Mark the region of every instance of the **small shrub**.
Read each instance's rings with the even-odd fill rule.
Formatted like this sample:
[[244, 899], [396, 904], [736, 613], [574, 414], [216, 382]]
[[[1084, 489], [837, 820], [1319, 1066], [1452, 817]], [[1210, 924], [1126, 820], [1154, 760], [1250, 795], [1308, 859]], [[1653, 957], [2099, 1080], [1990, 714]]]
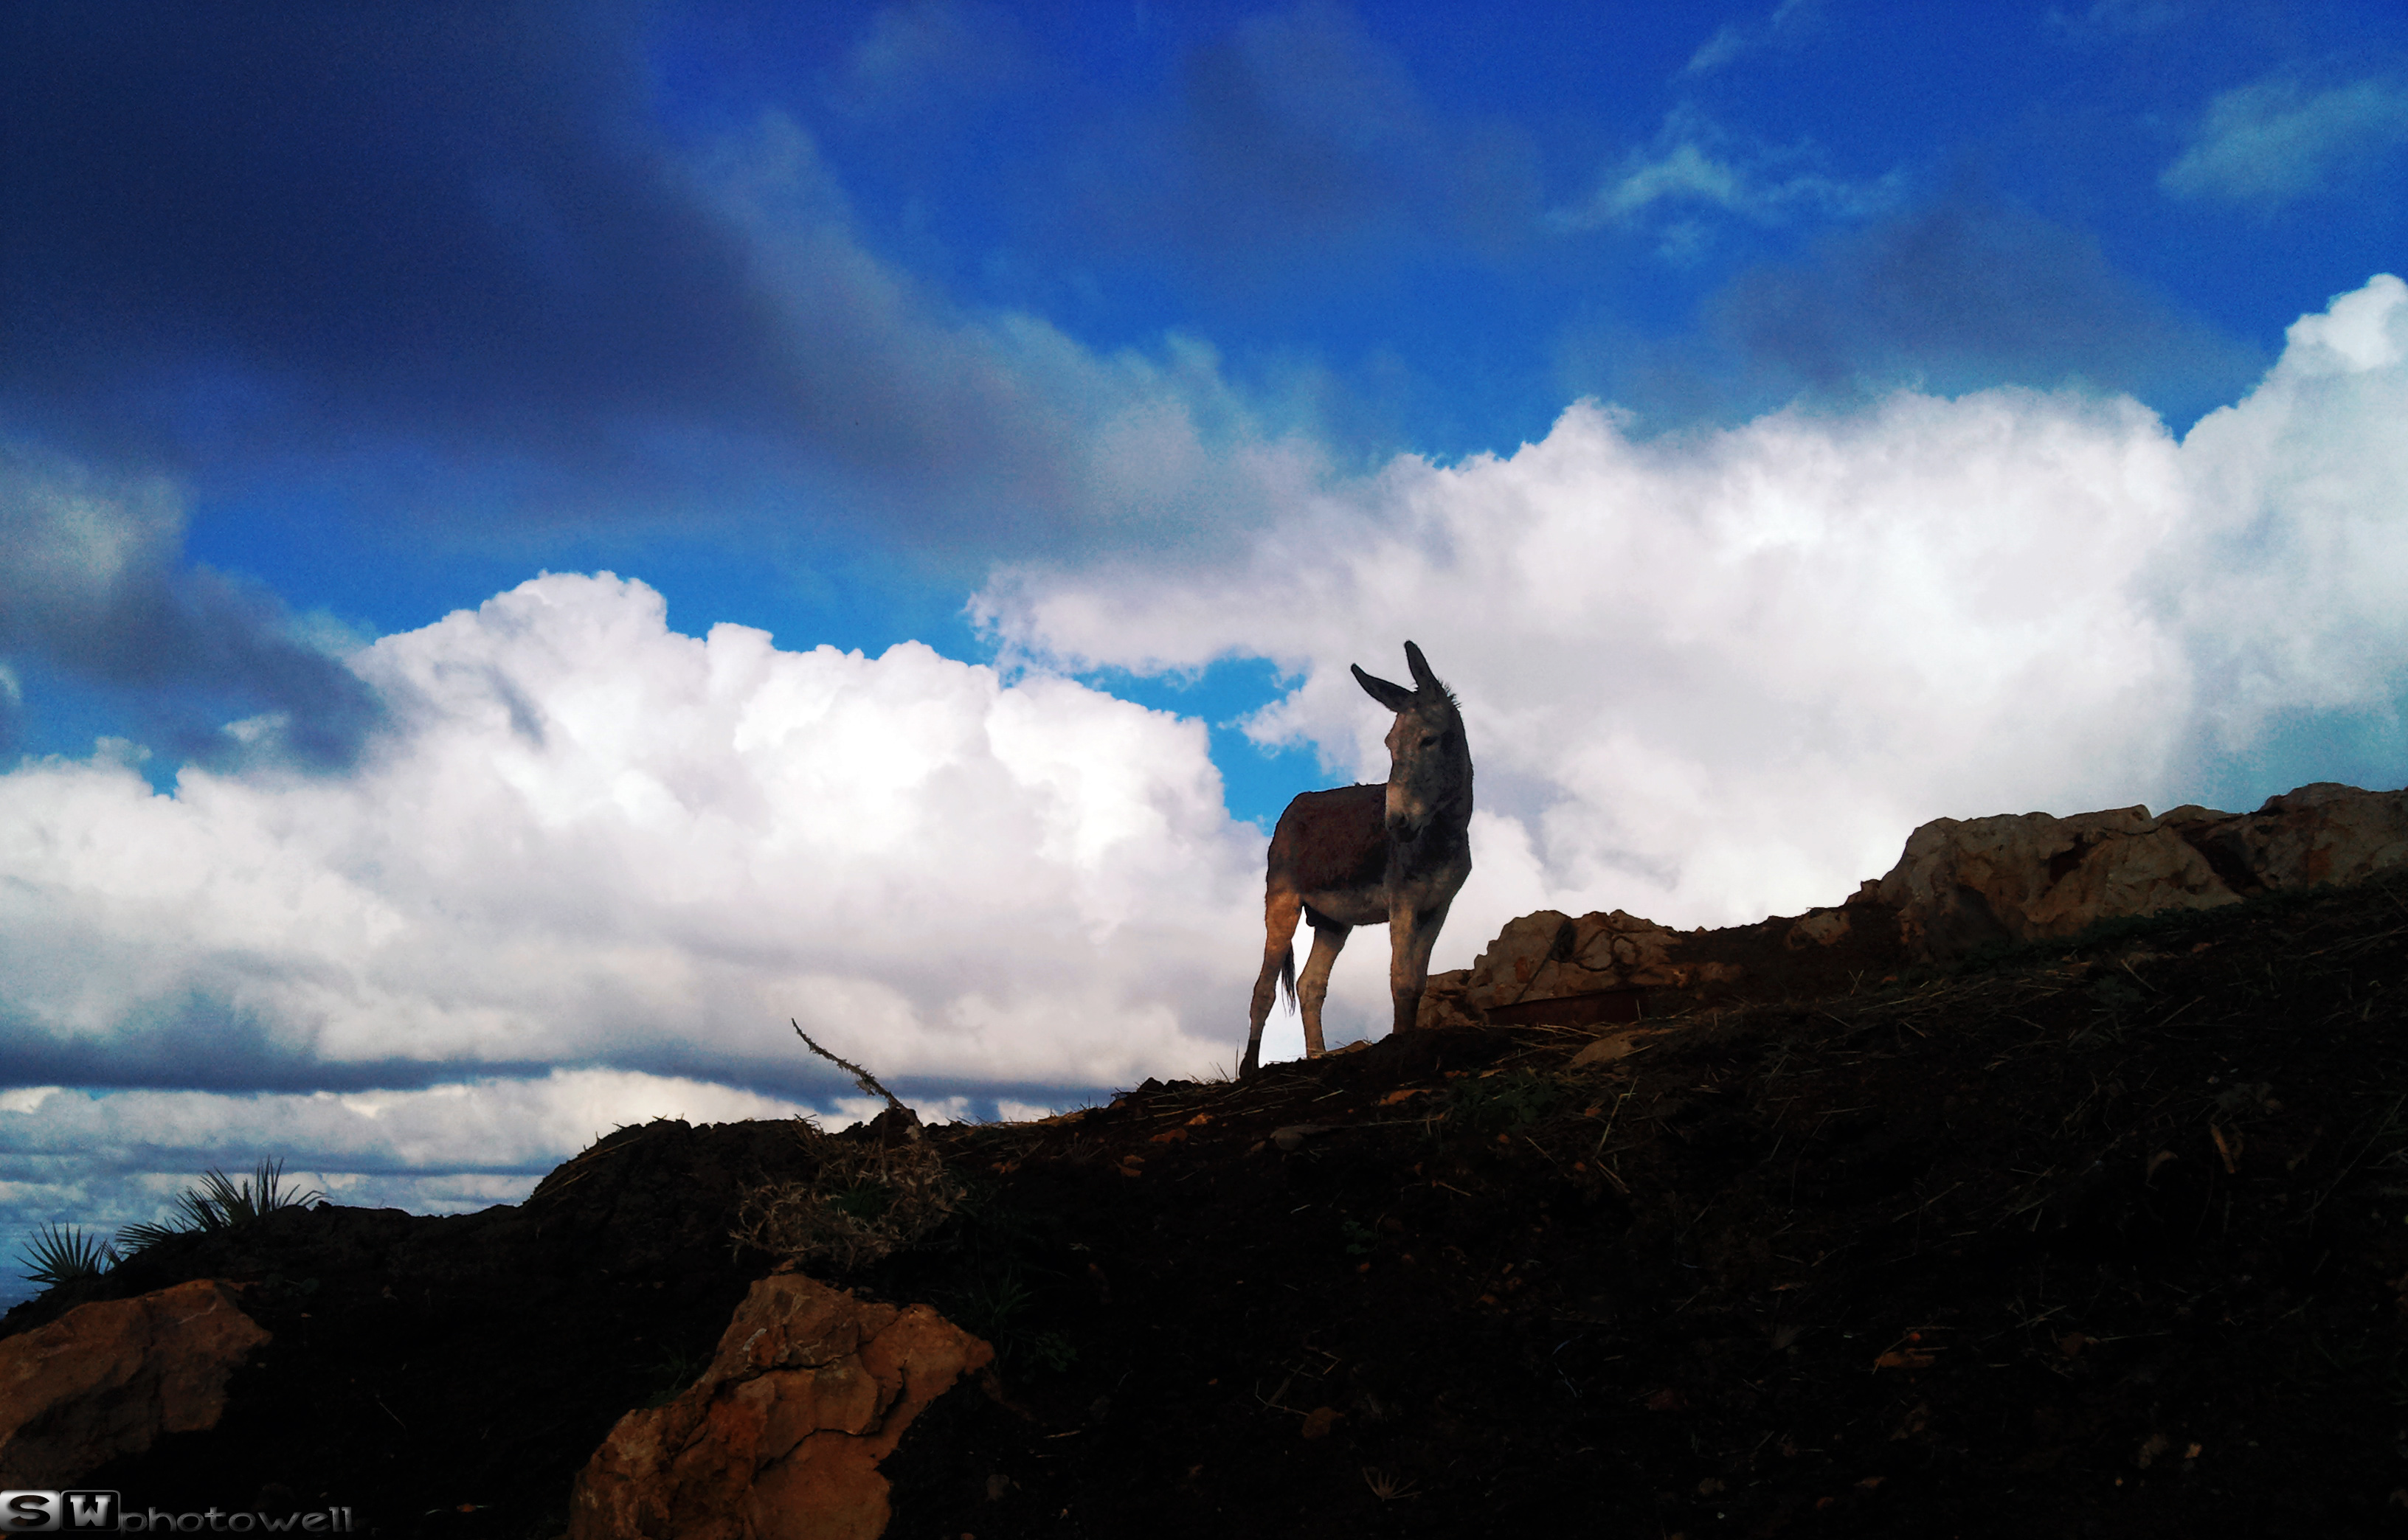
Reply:
[[48, 1224], [34, 1233], [22, 1259], [29, 1264], [22, 1272], [27, 1280], [46, 1288], [97, 1276], [108, 1271], [118, 1260], [117, 1248], [105, 1238], [86, 1233], [78, 1227]]
[[289, 1191], [281, 1188], [281, 1160], [261, 1160], [252, 1176], [237, 1182], [215, 1167], [174, 1201], [168, 1220], [138, 1222], [120, 1229], [117, 1247], [129, 1253], [179, 1233], [225, 1231], [244, 1227], [275, 1211], [323, 1201], [325, 1195], [315, 1190]]
[[811, 1123], [796, 1119], [797, 1135], [817, 1160], [811, 1177], [769, 1184], [748, 1191], [740, 1199], [733, 1239], [800, 1266], [852, 1272], [920, 1242], [956, 1211], [964, 1188], [926, 1140], [911, 1136], [887, 1143], [875, 1136], [851, 1139], [829, 1135]]

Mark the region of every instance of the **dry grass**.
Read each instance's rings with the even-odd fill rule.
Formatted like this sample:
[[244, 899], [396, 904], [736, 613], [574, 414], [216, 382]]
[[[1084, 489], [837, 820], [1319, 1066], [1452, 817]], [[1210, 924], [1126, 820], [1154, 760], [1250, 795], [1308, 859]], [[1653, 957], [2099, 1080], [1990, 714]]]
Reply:
[[837, 1137], [798, 1119], [797, 1135], [815, 1161], [811, 1177], [768, 1184], [747, 1192], [740, 1201], [733, 1238], [804, 1269], [846, 1273], [877, 1262], [924, 1238], [956, 1210], [964, 1191], [928, 1140], [912, 1137], [887, 1142], [871, 1134], [860, 1138]]

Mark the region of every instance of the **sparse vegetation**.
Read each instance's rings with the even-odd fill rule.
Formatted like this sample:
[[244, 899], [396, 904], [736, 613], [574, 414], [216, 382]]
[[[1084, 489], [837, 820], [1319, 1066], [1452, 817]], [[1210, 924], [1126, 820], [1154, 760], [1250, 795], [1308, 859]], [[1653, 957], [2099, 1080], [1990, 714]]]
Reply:
[[1520, 1068], [1456, 1081], [1450, 1094], [1446, 1119], [1451, 1127], [1479, 1135], [1509, 1133], [1536, 1124], [1564, 1106], [1575, 1094], [1561, 1077]]
[[798, 1119], [796, 1133], [818, 1166], [811, 1178], [767, 1183], [744, 1194], [731, 1237], [796, 1265], [851, 1273], [921, 1241], [953, 1213], [963, 1191], [933, 1147], [922, 1139], [887, 1143], [873, 1135], [852, 1137], [830, 1134]]
[[28, 1264], [22, 1275], [36, 1285], [50, 1287], [104, 1273], [118, 1262], [117, 1248], [104, 1237], [85, 1233], [77, 1226], [47, 1224], [33, 1234], [22, 1258]]
[[194, 1185], [177, 1197], [167, 1220], [139, 1222], [122, 1227], [117, 1234], [117, 1248], [128, 1254], [180, 1233], [232, 1230], [248, 1226], [272, 1212], [324, 1201], [324, 1194], [317, 1190], [287, 1191], [281, 1185], [282, 1161], [262, 1159], [251, 1176], [237, 1181], [213, 1167]]
[[793, 1029], [811, 1051], [844, 1069], [864, 1091], [886, 1100], [891, 1112], [857, 1135], [831, 1135], [805, 1119], [794, 1125], [815, 1170], [810, 1178], [767, 1183], [746, 1191], [739, 1205], [731, 1238], [797, 1266], [815, 1266], [849, 1274], [921, 1241], [954, 1212], [964, 1189], [923, 1134], [915, 1115], [867, 1071], [821, 1048], [796, 1023]]

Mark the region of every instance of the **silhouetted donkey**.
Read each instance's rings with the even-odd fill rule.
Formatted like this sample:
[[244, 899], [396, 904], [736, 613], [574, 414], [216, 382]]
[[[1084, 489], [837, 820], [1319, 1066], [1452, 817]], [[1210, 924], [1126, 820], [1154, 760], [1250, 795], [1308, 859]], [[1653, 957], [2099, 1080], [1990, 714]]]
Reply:
[[[1241, 1077], [1256, 1072], [1263, 1027], [1280, 983], [1301, 1008], [1308, 1058], [1325, 1053], [1321, 1013], [1330, 970], [1352, 928], [1385, 920], [1390, 929], [1394, 1032], [1414, 1026], [1433, 947], [1453, 899], [1472, 869], [1466, 830], [1472, 811], [1472, 766], [1457, 705], [1412, 641], [1404, 648], [1415, 688], [1410, 690], [1353, 668], [1364, 691], [1398, 715], [1385, 741], [1393, 758], [1388, 782], [1298, 794], [1285, 809], [1273, 834], [1268, 861], [1265, 957], [1252, 1000], [1249, 1041], [1240, 1069]], [[1300, 918], [1311, 924], [1315, 938], [1299, 984], [1295, 969], [1293, 937]]]

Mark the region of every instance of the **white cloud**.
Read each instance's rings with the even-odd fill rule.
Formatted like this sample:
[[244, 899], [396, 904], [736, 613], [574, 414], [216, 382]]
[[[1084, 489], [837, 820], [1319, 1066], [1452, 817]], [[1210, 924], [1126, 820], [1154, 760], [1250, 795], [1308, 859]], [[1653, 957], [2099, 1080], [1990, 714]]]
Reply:
[[669, 633], [657, 593], [616, 578], [548, 576], [422, 631], [381, 640], [352, 660], [396, 719], [354, 775], [183, 772], [171, 797], [110, 760], [31, 762], [0, 780], [0, 977], [18, 1053], [46, 1047], [107, 1054], [164, 1030], [189, 1058], [214, 1034], [252, 1033], [265, 1056], [332, 1062], [585, 1062], [786, 1065], [800, 1054], [785, 1018], [882, 1074], [1098, 1085], [1219, 1056], [1204, 981], [1248, 946], [1233, 922], [1260, 837], [1225, 814], [1201, 727], [1041, 675], [1014, 683], [908, 643], [883, 655], [779, 652], [765, 633], [724, 624], [700, 640]]
[[2193, 501], [2193, 539], [2186, 549], [2169, 554], [2160, 579], [2202, 671], [2200, 729], [2216, 746], [2239, 749], [2260, 740], [2284, 713], [2358, 710], [2397, 726], [2408, 665], [2408, 284], [2386, 274], [2293, 324], [2279, 364], [2249, 399], [2201, 419], [2184, 444]]
[[1725, 23], [1696, 50], [1681, 74], [1700, 75], [1715, 71], [1748, 54], [1784, 44], [1791, 44], [1818, 20], [1819, 0], [1784, 0], [1760, 21]]
[[1708, 211], [1776, 226], [1804, 217], [1861, 220], [1895, 204], [1903, 182], [1896, 171], [1872, 180], [1852, 180], [1830, 174], [1821, 150], [1809, 141], [1784, 147], [1768, 145], [1725, 129], [1685, 104], [1670, 112], [1652, 143], [1635, 150], [1605, 173], [1585, 201], [1552, 211], [1547, 222], [1557, 231], [1655, 225], [1665, 256], [1679, 259], [1705, 238], [1696, 216]]
[[2212, 101], [2195, 139], [2159, 177], [2160, 190], [2177, 198], [2215, 198], [2271, 209], [2300, 197], [2334, 191], [2364, 175], [2408, 143], [2408, 83], [2371, 78], [2315, 91], [2292, 75], [2272, 77], [2221, 93]]
[[1440, 965], [1460, 965], [1503, 919], [1537, 906], [1624, 907], [1677, 924], [1736, 922], [1837, 899], [1892, 863], [1908, 829], [1928, 818], [2047, 807], [2062, 812], [2192, 794], [2203, 738], [2227, 750], [2257, 744], [2283, 706], [2383, 714], [2408, 692], [2407, 421], [2406, 289], [2385, 277], [2296, 326], [2282, 364], [2252, 395], [2177, 441], [2137, 402], [1999, 389], [1947, 401], [1906, 392], [1843, 416], [1782, 412], [1735, 429], [1637, 442], [1610, 410], [1575, 406], [1539, 445], [1448, 467], [1400, 460], [1373, 482], [1297, 508], [1240, 570], [1204, 577], [1130, 563], [1009, 573], [982, 601], [1006, 638], [1035, 655], [1153, 670], [1260, 653], [1307, 681], [1256, 723], [1265, 738], [1308, 738], [1363, 777], [1382, 768], [1377, 731], [1344, 671], [1414, 637], [1462, 696], [1480, 768], [1479, 865], [1440, 946]]

